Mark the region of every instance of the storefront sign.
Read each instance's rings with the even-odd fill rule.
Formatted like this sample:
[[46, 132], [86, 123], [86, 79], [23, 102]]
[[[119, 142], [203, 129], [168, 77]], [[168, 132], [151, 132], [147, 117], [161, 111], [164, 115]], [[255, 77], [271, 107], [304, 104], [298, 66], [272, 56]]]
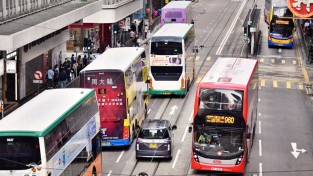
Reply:
[[6, 73], [16, 73], [16, 60], [6, 60]]

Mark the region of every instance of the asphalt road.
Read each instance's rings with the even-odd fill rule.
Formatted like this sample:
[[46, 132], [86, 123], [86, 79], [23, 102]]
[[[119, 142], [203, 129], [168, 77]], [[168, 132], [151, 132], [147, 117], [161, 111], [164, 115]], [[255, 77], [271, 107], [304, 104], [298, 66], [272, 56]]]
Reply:
[[[304, 83], [304, 76], [302, 71], [300, 49], [296, 40], [296, 45], [293, 49], [281, 50], [267, 48], [267, 25], [264, 21], [263, 15], [264, 1], [256, 2], [261, 11], [260, 26], [263, 34], [261, 50], [258, 57], [254, 58], [249, 54], [250, 59], [259, 59], [259, 73], [260, 79], [258, 113], [257, 128], [254, 143], [246, 169], [245, 175], [257, 175], [290, 176], [297, 175], [306, 176], [313, 175], [313, 159], [312, 155], [313, 143], [313, 137], [312, 102], [311, 97], [306, 94]], [[247, 49], [243, 40], [242, 23], [254, 1], [242, 0], [200, 0], [194, 3], [193, 12], [196, 31], [196, 46], [204, 45], [196, 57], [196, 68], [197, 76], [195, 83], [186, 97], [175, 97], [171, 99], [166, 97], [150, 97], [148, 111], [148, 118], [162, 118], [169, 119], [172, 124], [176, 124], [178, 129], [174, 131], [174, 148], [172, 160], [144, 160], [137, 163], [135, 156], [135, 147], [134, 143], [128, 148], [118, 148], [103, 151], [103, 175], [113, 176], [136, 175], [143, 171], [151, 175], [222, 175], [195, 171], [190, 168], [191, 136], [187, 131], [192, 120], [192, 116], [195, 91], [197, 83], [209, 69], [216, 59], [221, 56], [226, 57], [245, 57]], [[172, 115], [171, 110], [174, 105], [178, 107]]]

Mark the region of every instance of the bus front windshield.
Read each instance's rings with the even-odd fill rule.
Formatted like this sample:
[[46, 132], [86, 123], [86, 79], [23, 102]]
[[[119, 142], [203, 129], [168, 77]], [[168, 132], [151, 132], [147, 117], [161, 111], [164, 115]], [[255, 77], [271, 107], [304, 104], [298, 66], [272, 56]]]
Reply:
[[182, 42], [166, 41], [154, 41], [156, 42], [151, 42], [151, 53], [149, 54], [160, 55], [176, 55], [183, 54], [182, 47]]
[[196, 125], [194, 131], [194, 150], [199, 152], [203, 155], [208, 156], [214, 156], [223, 158], [224, 157], [237, 157], [237, 155], [241, 155], [243, 151], [244, 147], [244, 142], [243, 138], [244, 130], [242, 129], [228, 129], [209, 127], [203, 127], [200, 125]]
[[202, 88], [204, 89], [200, 89], [199, 98], [199, 112], [207, 110], [218, 110], [237, 111], [242, 111], [243, 95], [243, 91], [235, 90], [220, 89]]
[[41, 164], [39, 142], [38, 138], [34, 137], [7, 137], [1, 136], [0, 139], [0, 171], [3, 170], [22, 170], [31, 168], [27, 164]]

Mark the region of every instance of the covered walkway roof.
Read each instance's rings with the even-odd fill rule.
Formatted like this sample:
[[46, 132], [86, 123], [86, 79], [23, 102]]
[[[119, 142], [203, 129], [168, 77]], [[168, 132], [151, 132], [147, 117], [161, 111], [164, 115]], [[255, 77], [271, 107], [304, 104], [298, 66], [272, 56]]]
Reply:
[[95, 0], [88, 0], [90, 1], [78, 2], [73, 1], [38, 12], [0, 25], [0, 50], [12, 51], [36, 40], [49, 34], [65, 27], [92, 14], [101, 10], [102, 5], [101, 1]]

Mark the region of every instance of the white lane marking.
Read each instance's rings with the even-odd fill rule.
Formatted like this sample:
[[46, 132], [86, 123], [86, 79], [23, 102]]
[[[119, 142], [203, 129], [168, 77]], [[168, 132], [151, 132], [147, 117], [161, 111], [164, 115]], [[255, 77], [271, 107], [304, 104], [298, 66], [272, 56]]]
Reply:
[[151, 110], [150, 108], [147, 113], [148, 115]]
[[189, 121], [191, 121], [193, 116], [194, 111], [192, 111], [190, 115]]
[[259, 176], [262, 176], [262, 163], [259, 163]]
[[185, 136], [186, 138], [187, 131], [189, 127], [190, 126], [186, 126], [186, 128], [183, 136], [181, 141], [184, 142]]
[[177, 152], [177, 154], [175, 158], [174, 162], [172, 166], [173, 169], [175, 166], [180, 153], [180, 148]]
[[259, 140], [259, 156], [262, 156], [262, 147], [261, 140]]
[[261, 134], [261, 121], [259, 121], [259, 134]]
[[261, 113], [259, 113], [259, 118], [261, 115]]
[[258, 101], [261, 102], [261, 99], [259, 97]]
[[235, 25], [237, 20], [239, 19], [239, 15], [240, 15], [242, 11], [244, 6], [245, 6], [247, 0], [244, 0], [244, 1], [241, 6], [239, 10], [234, 19], [234, 20], [231, 25], [223, 40], [222, 41], [222, 42], [216, 53], [216, 55], [220, 55], [221, 51], [222, 51], [225, 44], [229, 37], [229, 36], [233, 29]]
[[116, 163], [118, 163], [122, 156], [124, 152], [124, 150], [123, 150], [120, 155], [116, 161]]
[[107, 176], [110, 176], [112, 172], [112, 170], [110, 170]]

